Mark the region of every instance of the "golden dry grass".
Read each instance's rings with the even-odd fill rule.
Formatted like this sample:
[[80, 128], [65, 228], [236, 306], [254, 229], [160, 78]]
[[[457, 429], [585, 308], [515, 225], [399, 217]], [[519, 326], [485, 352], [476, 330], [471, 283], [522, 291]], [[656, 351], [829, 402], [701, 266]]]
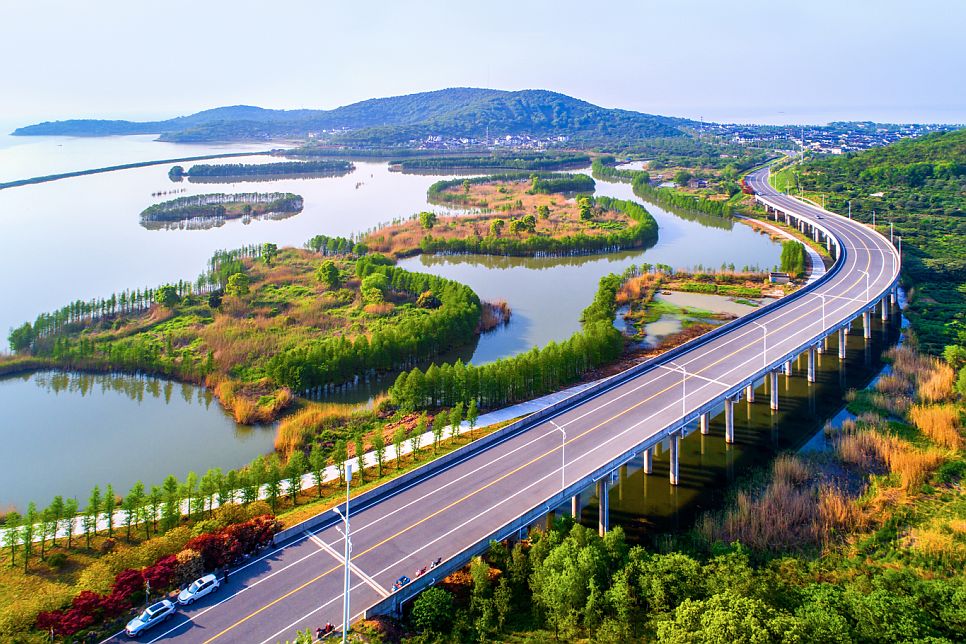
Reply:
[[963, 438], [960, 429], [960, 413], [958, 408], [950, 403], [942, 405], [916, 405], [911, 408], [909, 413], [910, 419], [919, 430], [937, 444], [952, 449], [960, 449], [963, 444]]
[[905, 440], [891, 435], [886, 435], [867, 429], [839, 436], [835, 442], [836, 453], [843, 462], [856, 466], [862, 470], [872, 473], [878, 473], [884, 470], [898, 476], [904, 489], [911, 490], [922, 484], [928, 474], [939, 466], [944, 460], [944, 454], [935, 448], [920, 449], [915, 447]]

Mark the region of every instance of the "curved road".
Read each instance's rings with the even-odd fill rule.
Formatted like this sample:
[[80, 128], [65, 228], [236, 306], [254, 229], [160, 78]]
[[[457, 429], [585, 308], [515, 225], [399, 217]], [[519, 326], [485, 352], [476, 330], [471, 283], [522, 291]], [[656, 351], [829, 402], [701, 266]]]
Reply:
[[[864, 225], [776, 193], [767, 183], [767, 169], [751, 174], [747, 180], [766, 203], [801, 220], [824, 227], [845, 252], [838, 267], [804, 293], [784, 299], [729, 326], [724, 332], [692, 342], [670, 356], [634, 370], [633, 377], [616, 377], [614, 386], [590, 395], [578, 395], [570, 407], [493, 446], [428, 474], [391, 496], [352, 513], [352, 611], [354, 620], [368, 607], [387, 600], [393, 581], [443, 557], [445, 570], [462, 563], [469, 548], [509, 533], [522, 516], [533, 518], [555, 506], [634, 455], [680, 431], [682, 424], [709, 410], [833, 331], [854, 319], [889, 292], [896, 282], [900, 260], [890, 242]], [[279, 547], [233, 572], [226, 587], [141, 637], [141, 641], [175, 640], [189, 642], [274, 642], [293, 637], [295, 630], [342, 622], [342, 536], [331, 521], [318, 529], [295, 536]], [[406, 595], [433, 579], [429, 575], [403, 590]]]

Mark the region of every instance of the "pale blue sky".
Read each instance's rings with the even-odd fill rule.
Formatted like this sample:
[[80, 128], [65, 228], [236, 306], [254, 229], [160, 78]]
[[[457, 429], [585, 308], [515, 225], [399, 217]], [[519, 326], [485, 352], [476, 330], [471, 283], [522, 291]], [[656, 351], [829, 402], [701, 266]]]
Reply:
[[676, 0], [607, 2], [499, 0], [464, 3], [456, 0], [411, 2], [334, 1], [94, 0], [88, 1], [0, 0], [0, 121], [26, 122], [71, 117], [167, 117], [216, 106], [242, 103], [281, 108], [329, 108], [363, 99], [454, 86], [552, 89], [605, 106], [720, 121], [815, 122], [838, 119], [966, 122], [966, 2], [959, 0], [902, 2], [893, 0], [754, 0], [742, 3]]

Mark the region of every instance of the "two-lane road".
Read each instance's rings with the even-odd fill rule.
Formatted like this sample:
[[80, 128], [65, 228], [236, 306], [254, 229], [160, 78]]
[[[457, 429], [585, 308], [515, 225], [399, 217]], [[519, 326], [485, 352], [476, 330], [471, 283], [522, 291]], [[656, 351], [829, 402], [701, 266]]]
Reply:
[[[562, 490], [599, 473], [616, 459], [680, 426], [682, 417], [722, 399], [752, 376], [860, 314], [896, 282], [899, 260], [889, 241], [863, 225], [778, 194], [768, 186], [766, 170], [749, 176], [749, 183], [767, 199], [798, 218], [824, 225], [846, 252], [841, 268], [801, 296], [783, 301], [766, 313], [710, 340], [699, 340], [679, 355], [613, 387], [580, 400], [557, 415], [437, 473], [431, 473], [379, 503], [352, 511], [352, 618], [387, 596], [396, 578], [414, 573], [441, 556], [446, 561], [500, 531], [525, 513], [559, 499]], [[189, 642], [273, 642], [291, 637], [297, 629], [314, 628], [327, 622], [341, 624], [343, 571], [341, 565], [342, 537], [335, 525], [300, 537], [235, 571], [224, 589], [142, 637], [142, 641], [175, 640]]]

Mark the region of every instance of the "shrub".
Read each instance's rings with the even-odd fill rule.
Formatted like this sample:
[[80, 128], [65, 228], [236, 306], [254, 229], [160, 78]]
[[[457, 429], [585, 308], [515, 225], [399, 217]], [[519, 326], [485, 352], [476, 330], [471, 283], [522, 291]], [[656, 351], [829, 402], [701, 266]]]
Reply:
[[47, 558], [47, 563], [50, 568], [57, 570], [63, 568], [67, 561], [67, 555], [64, 553], [54, 553]]

